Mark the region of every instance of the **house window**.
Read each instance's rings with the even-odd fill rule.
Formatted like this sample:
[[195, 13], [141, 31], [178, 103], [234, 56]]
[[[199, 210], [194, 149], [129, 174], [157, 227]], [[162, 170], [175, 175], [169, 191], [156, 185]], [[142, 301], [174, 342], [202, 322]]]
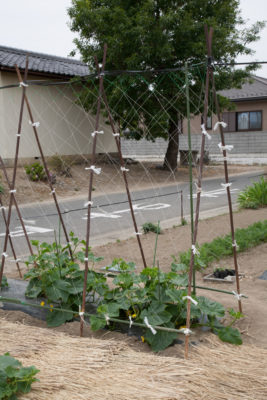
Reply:
[[[206, 129], [212, 129], [212, 116], [207, 116], [206, 122], [205, 125]], [[201, 124], [205, 123], [204, 122], [204, 119], [202, 114], [201, 119]]]
[[261, 130], [262, 128], [262, 111], [252, 111], [250, 112], [240, 112], [236, 113], [237, 115], [237, 131], [252, 130]]

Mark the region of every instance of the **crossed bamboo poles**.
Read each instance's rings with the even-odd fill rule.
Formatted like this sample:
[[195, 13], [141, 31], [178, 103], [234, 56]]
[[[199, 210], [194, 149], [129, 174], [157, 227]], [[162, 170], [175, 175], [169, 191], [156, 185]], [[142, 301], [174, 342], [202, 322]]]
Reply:
[[223, 123], [217, 96], [213, 71], [212, 52], [212, 46], [213, 28], [208, 29], [205, 24], [205, 32], [208, 60], [208, 64], [206, 74], [206, 78], [204, 104], [202, 131], [202, 137], [198, 172], [197, 193], [195, 218], [192, 235], [192, 241], [191, 254], [188, 278], [187, 303], [186, 333], [185, 338], [185, 358], [188, 358], [190, 327], [191, 305], [192, 299], [192, 278], [193, 280], [193, 294], [195, 294], [195, 280], [194, 261], [195, 255], [198, 252], [196, 247], [200, 208], [200, 203], [202, 188], [202, 175], [204, 162], [205, 140], [208, 135], [205, 128], [208, 112], [208, 107], [209, 85], [211, 81], [212, 88], [213, 100], [215, 104], [217, 117], [220, 130], [221, 143], [221, 147], [223, 154], [225, 178], [225, 184], [223, 184], [226, 189], [227, 193], [229, 211], [232, 242], [236, 280], [236, 286], [237, 292], [235, 295], [238, 301], [239, 311], [242, 312], [242, 308], [239, 277], [237, 258], [237, 244], [235, 238], [232, 203], [231, 196], [228, 170], [227, 157], [223, 128]]

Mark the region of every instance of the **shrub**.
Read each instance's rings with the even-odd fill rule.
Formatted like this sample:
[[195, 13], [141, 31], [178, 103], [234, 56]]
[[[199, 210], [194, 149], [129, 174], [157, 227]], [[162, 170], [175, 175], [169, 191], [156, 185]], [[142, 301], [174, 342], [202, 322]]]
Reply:
[[43, 181], [47, 179], [44, 168], [39, 162], [38, 162], [33, 163], [33, 164], [25, 166], [25, 170], [31, 181]]
[[55, 156], [52, 156], [49, 162], [50, 165], [52, 169], [54, 169], [58, 174], [63, 175], [67, 177], [72, 177], [71, 172], [71, 167], [72, 163], [70, 160], [66, 159], [64, 159], [57, 154], [53, 155]]
[[161, 230], [160, 226], [152, 223], [151, 222], [147, 222], [142, 225], [143, 232], [146, 234], [149, 232], [152, 232], [156, 233], [161, 234]]
[[265, 177], [261, 177], [261, 179], [257, 182], [255, 182], [251, 185], [246, 187], [245, 190], [240, 193], [238, 197], [238, 202], [240, 207], [242, 208], [246, 208], [257, 209], [257, 208], [267, 206], [267, 181], [263, 178]]
[[21, 362], [10, 356], [10, 354], [6, 353], [0, 357], [0, 399], [7, 400], [9, 399], [16, 400], [18, 395], [22, 393], [26, 394], [30, 392], [32, 383], [38, 380], [34, 377], [39, 371], [34, 366], [26, 367], [22, 366]]

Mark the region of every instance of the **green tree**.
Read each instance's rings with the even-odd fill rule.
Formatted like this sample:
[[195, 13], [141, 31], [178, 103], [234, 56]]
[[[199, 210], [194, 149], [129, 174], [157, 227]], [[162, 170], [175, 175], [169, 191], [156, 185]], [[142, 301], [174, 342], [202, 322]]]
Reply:
[[[83, 61], [87, 63], [93, 72], [95, 71], [94, 56], [102, 60], [104, 43], [108, 44], [106, 70], [153, 70], [182, 67], [185, 63], [194, 64], [205, 61], [206, 53], [206, 44], [204, 32], [204, 24], [214, 27], [213, 50], [214, 59], [223, 63], [233, 63], [239, 54], [254, 54], [249, 45], [259, 38], [259, 32], [264, 27], [264, 22], [257, 22], [249, 28], [244, 28], [245, 22], [242, 18], [239, 7], [239, 0], [72, 0], [72, 6], [68, 10], [71, 21], [70, 26], [71, 30], [79, 34], [79, 38], [75, 39], [75, 44], [82, 56]], [[132, 108], [125, 102], [121, 104], [114, 115], [118, 119], [118, 114], [124, 115], [124, 123], [127, 115], [131, 116], [132, 127], [135, 120], [136, 132], [135, 137], [140, 138], [144, 134], [145, 128], [155, 116], [160, 123], [150, 131], [150, 139], [160, 136], [169, 140], [164, 162], [164, 167], [173, 170], [177, 167], [177, 162], [179, 135], [182, 115], [185, 115], [185, 97], [173, 101], [171, 107], [168, 101], [177, 91], [177, 86], [173, 80], [159, 82], [158, 76], [155, 72], [149, 76], [150, 88], [160, 94], [162, 99], [160, 108], [156, 97], [152, 96], [142, 104], [143, 115], [134, 117]], [[216, 81], [217, 89], [224, 89], [242, 84], [250, 71], [256, 67], [248, 67], [244, 70], [235, 70], [229, 65], [216, 67]], [[137, 79], [133, 85], [133, 76], [127, 76], [121, 81], [133, 99], [139, 99], [143, 91], [147, 89], [142, 79]], [[201, 86], [200, 77], [194, 74], [194, 70], [190, 70], [190, 80], [196, 94]], [[118, 104], [115, 86], [110, 99], [110, 103]], [[184, 80], [183, 72], [180, 78]], [[191, 112], [200, 112], [198, 109]]]

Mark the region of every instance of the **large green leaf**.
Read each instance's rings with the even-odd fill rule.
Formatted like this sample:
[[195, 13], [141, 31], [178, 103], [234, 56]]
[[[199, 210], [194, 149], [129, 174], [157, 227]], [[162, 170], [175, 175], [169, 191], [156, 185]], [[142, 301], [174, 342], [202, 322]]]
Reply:
[[[157, 331], [156, 335], [153, 335], [153, 334], [150, 329], [147, 329], [147, 331], [145, 335], [145, 339], [150, 345], [153, 351], [157, 352], [163, 350], [172, 344], [173, 342], [177, 337], [177, 333], [173, 332], [161, 331]], [[169, 327], [174, 328], [174, 324], [168, 324]]]
[[222, 341], [237, 345], [241, 345], [242, 343], [242, 338], [239, 330], [235, 328], [231, 327], [227, 326], [229, 327], [223, 327], [219, 329], [216, 329], [216, 333], [217, 332], [219, 337]]
[[17, 368], [21, 366], [21, 363], [17, 360], [9, 355], [9, 353], [5, 353], [7, 354], [0, 356], [0, 370], [4, 370], [8, 367], [13, 367]]
[[153, 302], [149, 308], [143, 310], [140, 315], [141, 320], [145, 320], [144, 319], [146, 316], [150, 324], [154, 326], [159, 325], [165, 324], [171, 320], [172, 316], [169, 312], [164, 309], [166, 309], [166, 305], [161, 303]]
[[69, 321], [73, 319], [73, 314], [72, 312], [64, 311], [65, 312], [53, 310], [50, 312], [48, 312], [46, 320], [47, 322], [48, 327], [55, 327], [59, 326], [63, 324], [67, 321]]
[[199, 308], [203, 314], [213, 317], [223, 317], [225, 314], [225, 310], [223, 306], [219, 303], [215, 301], [213, 301], [205, 297], [201, 296], [199, 297], [197, 297], [198, 305]]
[[95, 315], [90, 317], [90, 326], [93, 331], [100, 330], [98, 329], [103, 329], [106, 325], [106, 320], [102, 317]]

